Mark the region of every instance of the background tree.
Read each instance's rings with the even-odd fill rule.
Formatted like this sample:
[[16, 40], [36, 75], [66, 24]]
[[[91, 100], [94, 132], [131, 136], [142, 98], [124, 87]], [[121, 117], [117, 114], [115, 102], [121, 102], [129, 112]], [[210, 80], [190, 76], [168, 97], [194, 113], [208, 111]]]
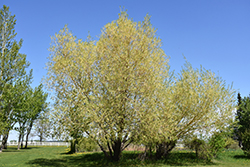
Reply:
[[186, 139], [184, 142], [186, 148], [192, 149], [195, 150], [196, 156], [196, 158], [199, 158], [199, 154], [202, 148], [202, 145], [205, 145], [205, 141], [202, 139], [200, 139], [196, 136], [195, 136], [190, 140], [191, 139]]
[[208, 143], [210, 147], [211, 154], [214, 158], [215, 157], [225, 148], [226, 140], [225, 134], [224, 134], [220, 132], [214, 132], [212, 136], [209, 138], [209, 142]]
[[12, 92], [16, 93], [13, 99], [15, 102], [15, 104], [13, 108], [15, 115], [16, 122], [18, 123], [18, 127], [15, 127], [14, 129], [19, 132], [18, 143], [18, 151], [20, 148], [20, 143], [22, 148], [23, 148], [23, 141], [26, 130], [26, 124], [29, 118], [29, 114], [31, 107], [31, 103], [30, 105], [32, 94], [32, 90], [29, 86], [29, 81], [27, 82], [18, 82], [15, 84], [15, 88]]
[[[31, 100], [31, 108], [28, 116], [27, 127], [25, 148], [27, 148], [27, 144], [29, 136], [33, 127], [33, 125], [37, 119], [43, 117], [43, 115], [47, 114], [49, 113], [48, 108], [48, 103], [46, 102], [48, 95], [48, 94], [43, 91], [43, 86], [41, 83], [39, 86], [34, 88], [32, 93]], [[46, 126], [51, 126], [51, 124], [50, 124]]]
[[244, 150], [247, 155], [250, 155], [250, 146], [249, 141], [250, 135], [249, 137], [250, 131], [250, 96], [248, 97], [244, 97], [242, 100], [240, 93], [238, 93], [238, 106], [236, 116], [237, 124], [236, 133], [238, 138], [239, 144], [240, 147]]
[[2, 144], [0, 150], [1, 152], [2, 147], [8, 147], [6, 145], [10, 129], [12, 130], [16, 122], [14, 117], [14, 113], [12, 101], [12, 96], [10, 91], [14, 87], [15, 83], [22, 79], [26, 74], [25, 68], [26, 68], [30, 65], [26, 60], [26, 55], [18, 53], [22, 45], [22, 39], [18, 42], [14, 39], [16, 35], [14, 28], [15, 24], [16, 24], [15, 15], [11, 15], [9, 11], [9, 7], [4, 5], [0, 10], [0, 106], [1, 124], [3, 131], [0, 132], [3, 137]]
[[14, 128], [19, 132], [18, 149], [20, 148], [20, 142], [21, 144], [21, 148], [23, 148], [23, 142], [26, 135], [26, 139], [25, 148], [27, 148], [27, 144], [28, 138], [33, 126], [35, 120], [40, 116], [41, 112], [46, 112], [47, 108], [47, 102], [46, 104], [47, 94], [43, 92], [42, 88], [43, 88], [42, 84], [41, 84], [33, 89], [31, 88], [29, 84], [25, 83], [21, 83], [18, 88], [18, 92], [15, 99], [18, 99], [16, 108], [14, 109], [19, 111], [17, 112], [16, 113], [16, 118], [18, 122], [19, 126]]
[[[74, 105], [78, 99], [74, 99], [74, 103], [71, 103], [66, 105], [66, 103], [62, 103], [58, 104], [58, 103], [53, 104], [57, 107], [53, 108], [58, 110], [52, 112], [53, 114], [52, 123], [53, 121], [53, 127], [54, 127], [52, 135], [59, 139], [61, 139], [66, 140], [71, 142], [70, 153], [75, 153], [76, 151], [76, 146], [79, 140], [81, 140], [85, 128], [84, 117], [83, 112], [79, 109], [77, 105], [75, 107]], [[45, 121], [45, 128], [47, 124]], [[67, 109], [67, 110], [64, 109], [68, 108]], [[42, 123], [44, 122], [39, 122]]]
[[45, 140], [48, 137], [52, 136], [51, 129], [52, 131], [52, 123], [49, 116], [49, 112], [45, 110], [43, 110], [45, 111], [41, 113], [37, 119], [36, 118], [35, 125], [34, 134], [39, 137], [39, 141], [41, 142]]

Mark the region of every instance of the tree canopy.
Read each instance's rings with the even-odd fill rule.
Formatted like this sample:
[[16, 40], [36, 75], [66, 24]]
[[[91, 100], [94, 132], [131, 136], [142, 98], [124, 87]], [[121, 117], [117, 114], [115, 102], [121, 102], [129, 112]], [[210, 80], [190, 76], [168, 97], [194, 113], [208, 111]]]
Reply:
[[[30, 86], [32, 79], [32, 68], [27, 74], [26, 70], [30, 64], [26, 59], [26, 55], [19, 53], [19, 51], [22, 45], [22, 38], [19, 42], [15, 40], [16, 35], [15, 31], [15, 27], [16, 23], [15, 15], [11, 15], [8, 7], [4, 5], [0, 10], [0, 137], [3, 136], [2, 145], [1, 143], [0, 152], [2, 149], [2, 147], [7, 148], [7, 143], [9, 132], [15, 128], [23, 138], [24, 134], [27, 133], [27, 140], [29, 134], [32, 127], [33, 122], [39, 114], [45, 108], [47, 95], [42, 89], [42, 85], [38, 86], [33, 90]], [[15, 125], [20, 126], [16, 128]]]
[[189, 133], [210, 131], [226, 126], [231, 121], [234, 102], [234, 92], [231, 87], [227, 87], [224, 80], [217, 76], [212, 72], [203, 68], [195, 69], [187, 62], [185, 67], [179, 74], [175, 75], [170, 71], [168, 63], [169, 59], [161, 47], [161, 40], [156, 33], [156, 29], [152, 27], [148, 14], [142, 22], [135, 22], [129, 18], [126, 12], [121, 12], [118, 19], [105, 25], [98, 40], [92, 41], [90, 35], [85, 42], [75, 37], [66, 26], [53, 37], [50, 49], [51, 53], [47, 65], [48, 74], [46, 78], [47, 88], [54, 92], [54, 118], [58, 124], [55, 126], [58, 133], [68, 135], [76, 141], [78, 134], [88, 135], [98, 144], [106, 156], [116, 161], [121, 157], [121, 153], [131, 142], [156, 145], [160, 158], [167, 152], [160, 150], [170, 143], [174, 145], [175, 141]]
[[250, 138], [250, 100], [250, 96], [242, 98], [239, 92], [237, 97], [238, 99], [238, 106], [236, 114], [236, 117], [237, 125], [235, 129], [236, 135], [238, 139], [239, 143], [239, 145], [249, 157], [250, 155], [250, 142], [249, 144]]
[[32, 73], [32, 69], [27, 75], [25, 69], [29, 66], [29, 62], [26, 59], [26, 55], [19, 53], [19, 51], [22, 45], [22, 39], [18, 43], [15, 39], [16, 34], [14, 29], [16, 22], [15, 15], [11, 15], [9, 11], [9, 7], [4, 5], [0, 10], [0, 69], [0, 104], [1, 126], [2, 131], [0, 131], [0, 135], [3, 135], [3, 146], [7, 141], [9, 132], [14, 126], [16, 122], [15, 115], [15, 111], [14, 107], [15, 103], [14, 96], [15, 96], [14, 91], [17, 85], [27, 78], [31, 79]]

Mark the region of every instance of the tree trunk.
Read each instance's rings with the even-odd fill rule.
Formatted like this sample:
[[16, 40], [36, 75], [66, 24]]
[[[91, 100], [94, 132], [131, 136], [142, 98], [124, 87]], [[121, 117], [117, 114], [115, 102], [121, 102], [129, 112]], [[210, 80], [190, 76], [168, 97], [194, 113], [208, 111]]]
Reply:
[[27, 148], [28, 142], [28, 138], [32, 128], [33, 124], [33, 123], [34, 122], [30, 123], [30, 125], [27, 131], [26, 137], [25, 148]]
[[26, 136], [25, 147], [24, 147], [26, 150], [28, 143], [28, 138], [29, 134], [28, 132]]
[[40, 137], [39, 135], [40, 140], [40, 144], [42, 144], [43, 137], [43, 133], [40, 133]]
[[239, 143], [238, 145], [241, 149], [243, 147], [242, 144], [242, 140], [239, 140]]
[[198, 157], [198, 147], [195, 147], [196, 157], [197, 159]]
[[160, 158], [164, 157], [166, 158], [174, 147], [175, 147], [176, 143], [176, 141], [172, 141], [172, 140], [170, 141], [161, 143], [156, 146], [156, 159], [162, 159]]
[[24, 135], [22, 135], [21, 140], [21, 149], [23, 149], [23, 143]]
[[113, 161], [119, 161], [120, 159], [122, 150], [120, 149], [122, 149], [121, 146], [121, 141], [119, 138], [118, 140], [114, 142], [113, 146], [112, 146], [114, 154], [113, 153], [113, 157], [111, 157]]
[[75, 153], [76, 151], [76, 144], [74, 139], [72, 140], [71, 141], [71, 148], [70, 153]]
[[28, 137], [30, 133], [30, 131], [28, 131], [26, 135], [25, 148], [27, 148], [28, 142]]
[[109, 151], [109, 155], [108, 153], [97, 141], [97, 143], [103, 152], [106, 158], [111, 160], [114, 161], [119, 161], [121, 157], [122, 149], [122, 144], [121, 140], [116, 140], [112, 145], [112, 150], [110, 147], [109, 143], [107, 143]]
[[89, 132], [87, 131], [85, 131], [86, 134], [93, 139], [94, 139], [94, 140], [98, 145], [104, 154], [104, 155], [108, 160], [109, 156], [107, 152], [104, 148], [98, 141], [91, 137]]
[[[2, 143], [0, 146], [0, 154], [2, 151]], [[0, 138], [1, 140], [1, 136], [0, 134]]]
[[3, 149], [7, 149], [7, 143], [9, 132], [8, 130], [7, 134], [3, 135], [2, 146]]
[[109, 155], [108, 154], [101, 144], [97, 142], [98, 145], [103, 152], [105, 157], [108, 158], [109, 158]]
[[148, 146], [145, 146], [145, 149], [143, 153], [139, 154], [139, 158], [142, 162], [143, 161], [145, 160], [147, 156], [147, 152]]
[[20, 150], [20, 146], [21, 138], [21, 134], [19, 134], [18, 143], [18, 148], [16, 149]]
[[72, 141], [71, 139], [71, 148], [70, 153], [76, 153], [77, 151], [77, 147], [76, 146], [78, 143], [77, 136], [77, 132], [75, 136], [74, 134]]
[[156, 149], [156, 155], [155, 153], [156, 159], [161, 159], [164, 153], [164, 150], [163, 143], [159, 143], [161, 144], [157, 144]]

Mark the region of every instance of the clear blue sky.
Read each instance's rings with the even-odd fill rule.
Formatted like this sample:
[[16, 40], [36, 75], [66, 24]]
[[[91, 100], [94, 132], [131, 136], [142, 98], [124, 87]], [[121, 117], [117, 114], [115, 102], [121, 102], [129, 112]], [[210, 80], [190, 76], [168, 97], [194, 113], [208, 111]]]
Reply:
[[17, 39], [23, 38], [24, 42], [21, 52], [27, 55], [27, 59], [31, 63], [31, 67], [34, 71], [34, 81], [32, 86], [37, 86], [40, 82], [42, 77], [46, 75], [45, 65], [49, 54], [50, 38], [67, 24], [71, 31], [79, 38], [86, 39], [88, 32], [96, 39], [101, 32], [101, 28], [106, 24], [118, 18], [121, 6], [127, 9], [128, 15], [135, 21], [142, 21], [147, 12], [151, 17], [151, 22], [154, 27], [158, 29], [157, 34], [162, 39], [164, 52], [171, 57], [170, 62], [171, 69], [179, 72], [184, 62], [183, 54], [194, 67], [200, 67], [200, 65], [217, 73], [229, 84], [233, 83], [233, 88], [240, 92], [244, 96], [249, 95], [250, 91], [250, 0], [170, 0], [98, 0], [84, 0], [43, 0], [39, 1], [31, 0], [1, 0], [0, 5], [1, 9], [4, 4], [10, 7], [11, 14], [16, 14], [17, 24], [15, 29], [17, 33]]

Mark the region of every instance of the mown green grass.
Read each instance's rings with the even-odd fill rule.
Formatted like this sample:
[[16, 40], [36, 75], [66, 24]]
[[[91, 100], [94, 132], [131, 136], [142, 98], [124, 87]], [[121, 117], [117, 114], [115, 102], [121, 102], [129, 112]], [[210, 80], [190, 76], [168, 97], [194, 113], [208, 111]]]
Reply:
[[141, 161], [137, 159], [139, 152], [135, 152], [131, 151], [122, 153], [124, 154], [120, 162], [110, 162], [105, 159], [102, 153], [87, 153], [67, 154], [68, 150], [66, 147], [32, 147], [29, 149], [16, 150], [14, 147], [10, 147], [6, 150], [0, 154], [0, 166], [17, 166], [24, 167], [28, 166], [47, 167], [53, 167], [55, 166], [62, 167], [85, 166], [83, 167], [102, 166], [118, 166], [123, 167], [132, 166], [143, 167], [141, 166], [151, 167], [156, 166], [165, 167], [169, 166], [174, 167], [179, 166], [187, 166], [191, 167], [194, 166], [199, 167], [203, 166], [210, 167], [233, 167], [250, 166], [250, 159], [247, 158], [241, 150], [234, 151], [227, 150], [222, 153], [214, 160], [210, 163], [206, 163], [206, 161], [200, 160], [195, 158], [195, 153], [188, 151], [173, 151], [170, 155], [168, 159], [160, 160], [156, 161], [150, 160]]

